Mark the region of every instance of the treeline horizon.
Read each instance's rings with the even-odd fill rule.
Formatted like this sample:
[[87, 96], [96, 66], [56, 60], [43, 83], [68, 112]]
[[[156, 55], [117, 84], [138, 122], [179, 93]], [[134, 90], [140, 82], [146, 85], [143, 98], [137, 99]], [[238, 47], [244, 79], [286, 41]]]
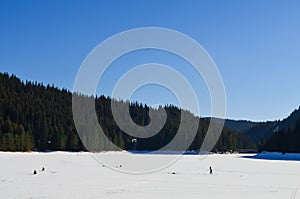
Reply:
[[[22, 81], [14, 75], [0, 73], [0, 151], [31, 151], [35, 150], [40, 151], [87, 151], [78, 135], [74, 124], [72, 112], [72, 93], [66, 89], [60, 89], [56, 87], [35, 82], [26, 81]], [[167, 114], [167, 120], [162, 130], [152, 137], [145, 139], [137, 138], [128, 135], [119, 128], [113, 118], [111, 110], [111, 101], [125, 105], [129, 105], [130, 115], [135, 123], [142, 126], [146, 126], [150, 122], [149, 114], [150, 106], [136, 102], [131, 102], [118, 101], [105, 96], [89, 96], [79, 95], [85, 100], [90, 98], [95, 101], [95, 104], [98, 120], [106, 136], [115, 144], [122, 149], [127, 150], [157, 150], [169, 143], [175, 136], [179, 126], [181, 113], [193, 115], [191, 113], [172, 105], [167, 105], [163, 107]], [[257, 147], [250, 137], [224, 127], [221, 136], [212, 151], [219, 152], [235, 151], [238, 149], [256, 149]], [[199, 125], [197, 133], [191, 145], [187, 150], [199, 151], [209, 125], [209, 120], [198, 117]], [[98, 137], [96, 129], [90, 129], [87, 133], [96, 144], [103, 141]], [[94, 151], [101, 151], [110, 150], [109, 148], [105, 148], [106, 144], [101, 142], [102, 147]], [[137, 139], [137, 143], [132, 143], [133, 139]], [[85, 125], [90, 121], [84, 121]]]

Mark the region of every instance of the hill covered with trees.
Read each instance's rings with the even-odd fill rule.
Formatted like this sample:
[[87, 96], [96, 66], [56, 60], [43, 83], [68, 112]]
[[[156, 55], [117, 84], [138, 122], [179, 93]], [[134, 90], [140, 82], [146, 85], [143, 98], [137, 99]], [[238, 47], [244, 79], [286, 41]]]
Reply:
[[294, 111], [291, 115], [276, 126], [271, 135], [266, 141], [260, 143], [259, 148], [260, 151], [267, 151], [287, 153], [300, 153], [300, 107], [299, 109]]
[[240, 121], [230, 120], [225, 120], [225, 126], [230, 129], [235, 130], [243, 134], [247, 137], [250, 137], [252, 141], [257, 147], [259, 151], [266, 151], [287, 153], [288, 152], [295, 152], [300, 153], [300, 107], [295, 110], [286, 118], [282, 120], [263, 122]]
[[[5, 151], [26, 151], [37, 150], [41, 151], [54, 150], [58, 150], [75, 151], [86, 150], [79, 137], [76, 131], [72, 115], [72, 93], [65, 89], [61, 89], [48, 85], [47, 86], [36, 82], [22, 81], [14, 75], [4, 74], [0, 74], [0, 150]], [[164, 107], [167, 114], [167, 120], [162, 130], [158, 133], [150, 138], [140, 139], [133, 145], [131, 141], [135, 138], [123, 132], [114, 121], [110, 105], [113, 99], [104, 96], [96, 97], [78, 96], [82, 98], [91, 98], [95, 100], [95, 104], [98, 120], [106, 136], [114, 143], [123, 149], [130, 150], [153, 150], [158, 149], [170, 142], [175, 135], [179, 127], [180, 121], [181, 110], [175, 106], [169, 105]], [[218, 151], [224, 151], [235, 150], [238, 148], [251, 148], [255, 147], [249, 137], [235, 131], [224, 128], [222, 134], [213, 150]], [[113, 101], [116, 103], [127, 103], [130, 107], [130, 114], [134, 122], [139, 125], [144, 126], [149, 123], [149, 113], [150, 107], [136, 102], [132, 103], [120, 101]], [[199, 127], [194, 140], [188, 150], [198, 150], [202, 143], [209, 124], [209, 120], [197, 118], [199, 121]], [[192, 114], [186, 111], [185, 114]], [[102, 150], [110, 150], [105, 148]]]

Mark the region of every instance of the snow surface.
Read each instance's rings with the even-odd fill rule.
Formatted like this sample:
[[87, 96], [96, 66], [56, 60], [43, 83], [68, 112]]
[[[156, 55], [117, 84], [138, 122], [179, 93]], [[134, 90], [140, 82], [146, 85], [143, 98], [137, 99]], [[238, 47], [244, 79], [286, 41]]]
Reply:
[[[95, 198], [143, 199], [164, 198], [181, 199], [185, 198], [224, 199], [238, 199], [242, 198], [261, 199], [290, 199], [300, 198], [300, 185], [299, 181], [300, 173], [300, 161], [267, 160], [251, 158], [244, 157], [240, 154], [226, 155], [184, 155], [171, 166], [153, 173], [143, 174], [134, 174], [122, 173], [103, 165], [96, 160], [93, 154], [84, 152], [80, 153], [57, 152], [47, 153], [22, 153], [0, 152], [0, 198]], [[128, 162], [124, 161], [129, 154], [125, 152], [108, 152], [97, 154], [101, 159], [101, 156], [111, 159], [113, 163], [119, 163], [116, 165], [110, 165], [126, 170]], [[150, 157], [145, 154], [135, 154], [141, 161]], [[209, 175], [209, 166], [213, 167], [214, 175]], [[156, 155], [163, 159], [171, 155], [162, 154]], [[37, 175], [32, 175], [34, 168], [38, 171]], [[45, 166], [45, 171], [40, 170]]]

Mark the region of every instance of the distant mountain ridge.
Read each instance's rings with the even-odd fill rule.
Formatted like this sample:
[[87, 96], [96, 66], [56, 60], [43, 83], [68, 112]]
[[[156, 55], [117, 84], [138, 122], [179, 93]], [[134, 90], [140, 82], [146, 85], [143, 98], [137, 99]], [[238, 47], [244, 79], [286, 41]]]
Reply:
[[249, 121], [245, 120], [238, 120], [226, 119], [224, 124], [227, 128], [243, 133], [254, 127], [260, 123], [261, 122], [254, 122], [247, 120]]
[[[253, 141], [257, 145], [261, 139], [267, 140], [271, 135], [274, 131], [286, 130], [290, 128], [290, 129], [294, 129], [298, 120], [300, 117], [300, 106], [299, 108], [293, 111], [288, 117], [281, 120], [262, 122], [255, 122], [247, 120], [241, 120], [225, 119], [224, 126], [229, 129], [243, 134], [250, 137]], [[216, 121], [220, 121], [221, 123], [222, 119], [216, 119]], [[206, 120], [211, 120], [207, 116]]]

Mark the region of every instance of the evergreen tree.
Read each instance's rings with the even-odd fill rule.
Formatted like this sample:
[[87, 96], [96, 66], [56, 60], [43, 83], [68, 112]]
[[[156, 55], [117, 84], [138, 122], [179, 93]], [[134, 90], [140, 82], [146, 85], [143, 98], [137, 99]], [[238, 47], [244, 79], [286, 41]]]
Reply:
[[45, 151], [48, 150], [48, 136], [49, 132], [47, 122], [45, 118], [44, 121], [43, 121], [39, 135], [39, 148], [41, 151]]

